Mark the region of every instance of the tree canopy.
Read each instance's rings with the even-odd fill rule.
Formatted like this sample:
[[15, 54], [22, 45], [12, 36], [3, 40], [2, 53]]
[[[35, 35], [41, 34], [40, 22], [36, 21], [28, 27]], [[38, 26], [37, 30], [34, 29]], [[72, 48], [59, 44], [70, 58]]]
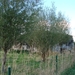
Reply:
[[33, 33], [32, 31], [32, 36], [34, 37], [30, 38], [33, 40], [33, 44], [38, 48], [39, 46], [44, 58], [42, 59], [45, 60], [45, 53], [50, 49], [48, 48], [52, 48], [54, 45], [59, 44], [63, 42], [66, 42], [70, 39], [68, 34], [69, 30], [68, 31], [69, 22], [64, 15], [60, 12], [59, 11], [57, 15], [56, 12], [54, 5], [53, 4], [52, 8], [47, 10], [47, 8], [45, 12], [45, 10], [42, 10], [40, 16], [39, 14], [39, 18], [40, 22], [39, 20], [35, 27]]

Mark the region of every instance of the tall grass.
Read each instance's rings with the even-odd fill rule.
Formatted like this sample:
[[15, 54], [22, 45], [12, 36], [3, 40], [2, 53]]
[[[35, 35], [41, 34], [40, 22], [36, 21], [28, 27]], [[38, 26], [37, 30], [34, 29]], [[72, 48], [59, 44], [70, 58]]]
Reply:
[[[58, 56], [57, 61], [57, 75], [60, 75], [61, 72], [65, 70], [65, 69], [70, 67], [74, 62], [75, 60], [75, 55], [73, 51], [73, 53], [67, 52], [64, 53], [66, 54], [62, 54], [58, 53], [59, 54], [55, 53], [57, 54], [52, 54], [49, 56], [45, 62], [42, 61], [40, 55], [36, 54], [24, 53], [8, 52], [7, 57], [7, 61], [6, 65], [9, 66], [10, 64], [11, 68], [11, 75], [56, 75], [56, 55]], [[1, 70], [2, 64], [1, 60], [2, 61], [3, 52], [1, 50], [0, 53], [0, 75], [2, 75]]]
[[71, 67], [65, 70], [60, 74], [62, 75], [75, 75], [75, 62]]

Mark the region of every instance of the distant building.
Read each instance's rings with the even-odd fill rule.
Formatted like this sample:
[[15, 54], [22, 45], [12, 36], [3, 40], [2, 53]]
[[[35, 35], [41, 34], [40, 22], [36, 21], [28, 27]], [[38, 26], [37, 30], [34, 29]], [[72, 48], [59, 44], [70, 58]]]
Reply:
[[23, 44], [19, 43], [17, 44], [12, 46], [12, 49], [15, 50], [30, 50], [30, 48], [28, 44], [24, 43]]
[[[63, 50], [71, 51], [74, 50], [74, 41], [73, 41], [73, 38], [70, 39], [69, 41], [66, 42], [66, 43], [62, 43], [61, 45], [57, 44], [57, 45], [53, 46], [53, 51], [62, 52]], [[71, 36], [72, 37], [72, 36]]]

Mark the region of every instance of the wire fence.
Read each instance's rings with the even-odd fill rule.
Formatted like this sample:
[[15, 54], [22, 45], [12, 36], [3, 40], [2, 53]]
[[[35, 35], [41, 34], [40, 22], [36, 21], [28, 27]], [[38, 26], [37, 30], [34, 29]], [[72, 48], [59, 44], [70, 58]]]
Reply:
[[[38, 57], [34, 55], [33, 55], [29, 57], [25, 54], [23, 53], [24, 54], [19, 53], [21, 54], [13, 53], [8, 53], [6, 65], [7, 65], [7, 69], [5, 70], [7, 70], [5, 75], [9, 75], [8, 72], [8, 66], [12, 67], [11, 68], [11, 75], [61, 75], [59, 74], [67, 68], [71, 67], [75, 61], [75, 52], [69, 53], [71, 52], [65, 52], [67, 53], [59, 54], [61, 53], [50, 55], [46, 61], [44, 62], [38, 59], [39, 60], [36, 60]], [[1, 53], [0, 51], [0, 75], [3, 75], [1, 68], [2, 70], [2, 60], [3, 56], [2, 58], [3, 52]]]

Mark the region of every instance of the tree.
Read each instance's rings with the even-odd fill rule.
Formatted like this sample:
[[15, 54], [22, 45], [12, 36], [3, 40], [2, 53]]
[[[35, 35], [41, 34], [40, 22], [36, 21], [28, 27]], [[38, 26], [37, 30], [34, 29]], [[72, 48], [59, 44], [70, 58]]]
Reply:
[[65, 15], [64, 17], [60, 11], [57, 15], [56, 12], [56, 10], [54, 5], [51, 6], [53, 7], [47, 10], [46, 11], [48, 12], [42, 11], [39, 18], [39, 20], [40, 20], [36, 26], [34, 32], [33, 31], [34, 36], [33, 40], [34, 38], [34, 42], [38, 49], [39, 46], [42, 53], [42, 56], [44, 63], [46, 59], [46, 53], [49, 49], [50, 48], [51, 48], [55, 45], [64, 41], [62, 40], [65, 39], [65, 35], [69, 34], [68, 33], [68, 28], [69, 22], [65, 17]]
[[46, 56], [47, 51], [48, 52], [50, 45], [50, 41], [49, 43], [50, 39], [50, 35], [51, 36], [49, 31], [45, 29], [44, 25], [43, 27], [42, 25], [36, 33], [36, 39], [35, 37], [36, 41], [36, 45], [39, 49], [40, 48], [42, 54], [42, 58], [45, 63]]
[[0, 13], [1, 11], [0, 16], [0, 37], [1, 41], [0, 41], [2, 49], [3, 49], [4, 53], [3, 63], [2, 70], [4, 73], [5, 69], [6, 57], [8, 50], [13, 46], [11, 45], [15, 44], [22, 35], [22, 34], [30, 32], [31, 29], [33, 24], [33, 23], [36, 21], [32, 19], [35, 18], [38, 14], [35, 12], [39, 12], [40, 6], [39, 7], [40, 1], [41, 0], [36, 1], [38, 0], [0, 0]]
[[[52, 8], [51, 9], [49, 9], [50, 11], [49, 12], [48, 20], [50, 25], [50, 31], [52, 33], [52, 39], [51, 40], [54, 41], [52, 42], [52, 46], [54, 46], [54, 44], [56, 44], [61, 42], [66, 39], [64, 37], [68, 34], [69, 34], [69, 28], [68, 27], [69, 27], [69, 20], [61, 12], [59, 12], [56, 14], [56, 8], [55, 7], [54, 4], [52, 4]], [[67, 37], [69, 37], [68, 35]], [[64, 39], [63, 38], [64, 38]], [[59, 39], [59, 40], [58, 40]]]

